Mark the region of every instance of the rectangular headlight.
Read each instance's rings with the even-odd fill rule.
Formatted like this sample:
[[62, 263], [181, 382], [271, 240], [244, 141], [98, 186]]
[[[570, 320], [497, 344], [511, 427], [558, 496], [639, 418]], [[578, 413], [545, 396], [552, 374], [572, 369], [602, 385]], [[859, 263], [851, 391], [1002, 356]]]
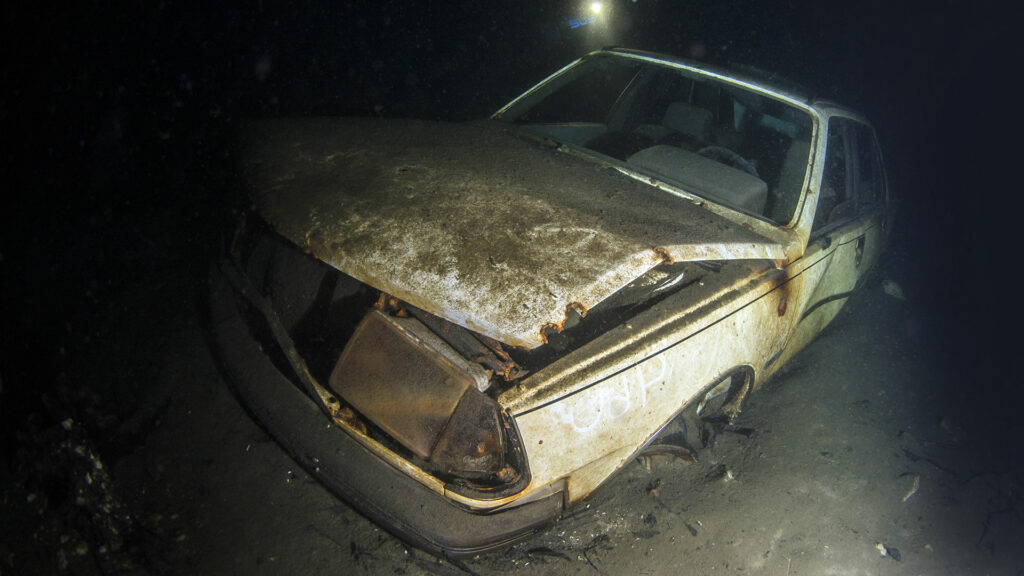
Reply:
[[529, 483], [529, 470], [514, 422], [495, 400], [483, 393], [488, 384], [489, 373], [480, 366], [464, 358], [415, 318], [395, 318], [375, 309], [367, 315], [356, 329], [332, 372], [328, 385], [345, 401], [392, 438], [428, 463], [428, 469], [446, 481], [446, 488], [471, 497], [492, 498], [519, 490]]
[[414, 318], [392, 318], [374, 309], [367, 315], [357, 328], [335, 367], [329, 381], [331, 388], [366, 417], [422, 459], [428, 459], [447, 422], [467, 390], [487, 388], [488, 375], [483, 368], [464, 359]]

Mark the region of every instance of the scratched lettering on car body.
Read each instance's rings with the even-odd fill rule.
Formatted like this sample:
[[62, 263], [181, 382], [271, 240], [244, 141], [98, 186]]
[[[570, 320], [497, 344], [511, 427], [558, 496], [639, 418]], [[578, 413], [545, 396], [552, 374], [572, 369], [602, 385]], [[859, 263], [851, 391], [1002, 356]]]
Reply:
[[648, 361], [613, 376], [578, 394], [576, 398], [552, 406], [552, 414], [556, 420], [571, 426], [576, 432], [587, 432], [595, 429], [602, 420], [614, 421], [634, 409], [640, 409], [646, 406], [648, 398], [648, 390], [653, 386], [667, 381], [671, 374], [671, 367], [663, 356], [656, 356]]

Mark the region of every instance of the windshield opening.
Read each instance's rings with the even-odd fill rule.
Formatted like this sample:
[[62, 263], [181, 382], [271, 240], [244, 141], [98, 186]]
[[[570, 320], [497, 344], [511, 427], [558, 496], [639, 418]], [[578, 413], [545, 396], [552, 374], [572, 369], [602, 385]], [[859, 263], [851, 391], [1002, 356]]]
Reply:
[[811, 150], [812, 118], [806, 111], [756, 92], [692, 72], [611, 54], [602, 54], [585, 59], [506, 109], [499, 119], [525, 127], [549, 137], [614, 158], [629, 167], [707, 199], [780, 224], [790, 223], [799, 200]]

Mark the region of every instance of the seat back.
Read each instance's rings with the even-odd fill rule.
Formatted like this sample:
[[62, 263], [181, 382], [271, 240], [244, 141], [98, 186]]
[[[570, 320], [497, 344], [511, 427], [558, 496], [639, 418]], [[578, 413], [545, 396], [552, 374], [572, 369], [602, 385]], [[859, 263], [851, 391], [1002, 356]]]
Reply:
[[768, 204], [768, 216], [774, 220], [781, 223], [787, 222], [792, 216], [796, 206], [803, 191], [802, 186], [808, 167], [810, 148], [810, 142], [799, 140], [794, 140], [789, 147], [783, 160], [777, 184], [772, 191]]
[[667, 109], [662, 122], [663, 125], [675, 131], [702, 141], [710, 141], [713, 116], [711, 111], [685, 102], [672, 102]]

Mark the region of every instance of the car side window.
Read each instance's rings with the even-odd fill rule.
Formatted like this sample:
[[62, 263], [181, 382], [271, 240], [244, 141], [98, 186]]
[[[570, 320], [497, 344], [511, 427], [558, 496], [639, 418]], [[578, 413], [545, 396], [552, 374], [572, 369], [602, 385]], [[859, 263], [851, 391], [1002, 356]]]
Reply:
[[825, 226], [853, 216], [856, 208], [850, 189], [847, 166], [847, 143], [846, 122], [839, 118], [829, 119], [825, 164], [819, 198], [811, 233]]
[[875, 208], [884, 202], [884, 176], [879, 148], [872, 129], [867, 125], [851, 119], [836, 117], [829, 119], [825, 162], [819, 199], [812, 228], [812, 233], [829, 225], [851, 219]]
[[850, 125], [856, 142], [856, 182], [857, 194], [861, 213], [871, 209], [882, 203], [884, 181], [880, 153], [872, 130], [864, 124], [855, 123]]

